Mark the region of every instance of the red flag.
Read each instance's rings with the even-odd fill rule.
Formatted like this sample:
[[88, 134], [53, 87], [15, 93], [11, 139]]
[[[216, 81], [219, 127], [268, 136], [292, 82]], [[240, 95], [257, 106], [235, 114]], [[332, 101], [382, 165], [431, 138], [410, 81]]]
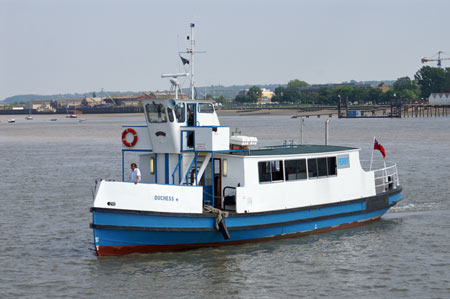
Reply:
[[375, 138], [374, 146], [374, 150], [379, 150], [383, 156], [384, 159], [386, 155], [384, 147], [380, 144], [379, 144], [377, 140]]

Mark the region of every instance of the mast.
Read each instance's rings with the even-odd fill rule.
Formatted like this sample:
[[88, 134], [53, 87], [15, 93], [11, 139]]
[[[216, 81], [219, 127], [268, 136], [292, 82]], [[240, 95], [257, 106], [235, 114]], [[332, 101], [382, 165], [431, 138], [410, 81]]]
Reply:
[[190, 48], [188, 49], [184, 52], [179, 52], [180, 54], [182, 53], [189, 54], [190, 56], [190, 61], [188, 61], [190, 68], [189, 77], [190, 75], [190, 85], [191, 99], [194, 100], [195, 98], [195, 91], [194, 70], [194, 54], [199, 53], [206, 53], [206, 51], [195, 51], [195, 42], [194, 31], [195, 25], [194, 23], [190, 23], [190, 27], [191, 31], [190, 36], [187, 36], [187, 39], [190, 40]]
[[190, 38], [191, 42], [190, 57], [191, 61], [190, 66], [190, 73], [191, 75], [190, 80], [191, 98], [193, 101], [195, 97], [194, 94], [195, 89], [194, 82], [194, 49], [195, 45], [194, 32], [195, 23], [190, 23], [191, 33]]

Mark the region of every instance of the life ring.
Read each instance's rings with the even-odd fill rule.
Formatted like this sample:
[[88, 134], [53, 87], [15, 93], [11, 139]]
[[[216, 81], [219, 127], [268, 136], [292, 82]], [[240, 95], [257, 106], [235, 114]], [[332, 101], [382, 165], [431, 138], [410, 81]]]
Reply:
[[[135, 130], [131, 128], [128, 128], [124, 130], [122, 134], [122, 141], [125, 146], [129, 147], [133, 147], [137, 144], [138, 140], [138, 136]], [[133, 135], [133, 139], [131, 143], [127, 141], [126, 136], [127, 138], [128, 133], [134, 134]]]

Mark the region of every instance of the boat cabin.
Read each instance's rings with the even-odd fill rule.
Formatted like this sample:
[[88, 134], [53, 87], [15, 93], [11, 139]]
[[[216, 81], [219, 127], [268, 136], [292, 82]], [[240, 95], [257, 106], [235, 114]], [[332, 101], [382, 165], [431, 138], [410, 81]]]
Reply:
[[[230, 127], [220, 125], [213, 102], [181, 99], [173, 100], [147, 99], [143, 101], [147, 126], [124, 126], [122, 156], [127, 152], [139, 151], [139, 165], [142, 176], [142, 183], [150, 184], [201, 187], [203, 195], [201, 202], [195, 206], [211, 205], [215, 207], [239, 213], [260, 212], [277, 209], [286, 209], [328, 203], [328, 201], [343, 200], [350, 198], [372, 196], [376, 194], [374, 172], [364, 172], [359, 161], [359, 149], [339, 146], [303, 145], [289, 145], [260, 149], [251, 149], [257, 142], [256, 137], [238, 136], [230, 136]], [[123, 180], [128, 179], [123, 168]]]

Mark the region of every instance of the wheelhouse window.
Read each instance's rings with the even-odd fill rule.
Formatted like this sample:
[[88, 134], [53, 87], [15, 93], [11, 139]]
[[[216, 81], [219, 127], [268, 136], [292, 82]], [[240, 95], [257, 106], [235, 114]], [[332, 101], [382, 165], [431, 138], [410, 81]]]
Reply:
[[166, 109], [164, 105], [162, 104], [157, 104], [154, 102], [151, 104], [146, 104], [145, 108], [146, 110], [148, 121], [151, 123], [163, 123], [167, 122], [167, 118]]
[[169, 116], [169, 121], [172, 122], [174, 121], [173, 110], [171, 108], [167, 108], [168, 118]]
[[258, 164], [259, 178], [259, 182], [267, 182], [282, 181], [284, 180], [283, 173], [283, 161], [279, 160], [275, 160], [277, 161], [269, 161], [259, 162]]
[[180, 102], [176, 104], [175, 109], [175, 116], [177, 120], [178, 123], [184, 123], [185, 121], [185, 103]]
[[198, 105], [198, 109], [199, 113], [214, 113], [214, 109], [212, 104], [210, 103], [199, 103]]
[[301, 159], [297, 160], [286, 160], [285, 163], [285, 177], [287, 181], [290, 180], [302, 180], [307, 179], [306, 163], [306, 159]]

